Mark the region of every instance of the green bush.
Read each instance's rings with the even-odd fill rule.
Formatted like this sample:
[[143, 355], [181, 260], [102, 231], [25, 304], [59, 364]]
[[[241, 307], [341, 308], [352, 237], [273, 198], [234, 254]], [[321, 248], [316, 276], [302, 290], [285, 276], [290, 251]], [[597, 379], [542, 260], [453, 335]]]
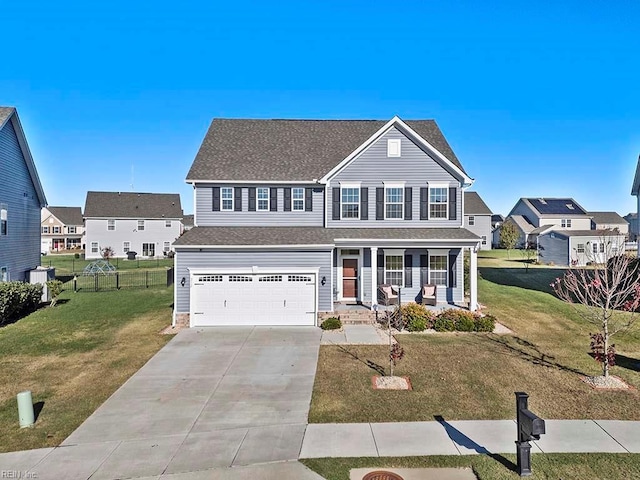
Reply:
[[59, 280], [51, 280], [46, 282], [46, 284], [49, 294], [51, 301], [50, 306], [54, 306], [57, 302], [57, 298], [63, 290], [63, 283]]
[[475, 330], [475, 320], [473, 315], [460, 315], [456, 321], [455, 324], [456, 331], [467, 332], [471, 332]]
[[406, 329], [411, 332], [423, 331], [427, 328], [431, 328], [433, 323], [434, 315], [422, 305], [412, 302], [402, 306], [401, 309], [403, 324]]
[[470, 332], [475, 330], [476, 326], [476, 320], [477, 316], [473, 313], [465, 310], [453, 309], [448, 309], [439, 314], [435, 321], [434, 328], [437, 331], [455, 331]]
[[496, 321], [495, 317], [491, 315], [487, 315], [483, 317], [478, 316], [475, 320], [475, 332], [491, 332], [495, 329], [495, 325]]
[[433, 327], [437, 332], [450, 332], [455, 330], [455, 321], [451, 319], [444, 316], [439, 315], [435, 320]]
[[75, 253], [74, 256], [75, 259], [79, 259], [80, 258], [80, 254], [79, 253]]
[[330, 317], [323, 321], [320, 326], [322, 330], [332, 330], [339, 329], [343, 326], [339, 318], [334, 317]]
[[0, 324], [19, 318], [34, 311], [41, 301], [42, 293], [42, 286], [38, 284], [31, 284], [16, 281], [10, 282], [0, 283]]

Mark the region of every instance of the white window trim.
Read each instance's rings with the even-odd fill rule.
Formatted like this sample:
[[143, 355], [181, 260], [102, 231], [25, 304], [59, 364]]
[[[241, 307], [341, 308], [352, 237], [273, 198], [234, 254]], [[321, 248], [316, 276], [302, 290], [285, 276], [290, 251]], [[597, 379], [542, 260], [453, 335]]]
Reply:
[[387, 157], [401, 157], [401, 139], [387, 139]]
[[[129, 241], [123, 241], [123, 251], [125, 254], [129, 252], [127, 251], [131, 251], [131, 242]], [[127, 248], [126, 244], [130, 244], [129, 245]]]
[[[116, 223], [115, 219], [111, 219], [113, 220], [107, 220], [107, 230], [110, 231], [116, 231]], [[109, 227], [113, 226], [113, 228], [111, 228]]]
[[[91, 241], [93, 242], [90, 242], [90, 253], [100, 253], [100, 251], [99, 242], [95, 241]], [[94, 251], [94, 244], [96, 247], [96, 251]]]
[[[0, 268], [0, 283], [4, 282], [8, 282], [10, 281], [10, 277], [8, 268], [7, 266], [3, 266], [1, 267]], [[6, 279], [3, 278], [3, 274], [4, 276], [6, 273]]]
[[[340, 183], [340, 216], [341, 220], [359, 220], [361, 215], [360, 206], [362, 199], [361, 195], [362, 193], [361, 189], [361, 185], [358, 181], [358, 183]], [[358, 207], [357, 209], [358, 213], [357, 217], [344, 217], [343, 214], [343, 208], [342, 208], [345, 203], [342, 199], [343, 197], [342, 195], [343, 189], [358, 189], [358, 202], [346, 202], [346, 204], [351, 205], [357, 205]]]
[[[291, 192], [291, 211], [295, 211], [299, 212], [302, 211], [304, 212], [306, 208], [306, 192], [304, 187], [292, 187]], [[298, 199], [294, 200], [294, 190], [301, 190], [302, 192], [302, 199]], [[300, 209], [296, 209], [295, 206], [295, 201], [299, 201], [301, 200], [302, 202], [302, 208]]]
[[42, 226], [41, 229], [41, 233], [44, 234], [49, 234], [49, 226]]
[[405, 257], [405, 249], [384, 249], [383, 253], [384, 259], [383, 257], [384, 263], [384, 282], [387, 282], [387, 271], [397, 272], [399, 270], [387, 270], [387, 256], [400, 256], [402, 260], [401, 278], [402, 280], [401, 284], [395, 285], [400, 287], [404, 287], [405, 281], [405, 263], [404, 265]]
[[146, 226], [145, 224], [145, 220], [137, 220], [137, 230], [140, 231], [145, 231]]
[[[405, 182], [399, 182], [393, 183], [383, 182], [384, 186], [384, 220], [404, 220], [404, 210], [405, 194], [404, 190], [405, 186]], [[387, 189], [401, 189], [402, 198], [401, 202], [387, 202]], [[387, 217], [387, 205], [396, 205], [399, 203], [401, 206], [401, 215], [398, 217]]]
[[75, 226], [68, 226], [67, 229], [68, 234], [77, 234], [77, 227]]
[[165, 228], [171, 228], [172, 226], [172, 221], [170, 220], [165, 220]]
[[[428, 220], [434, 219], [437, 220], [448, 220], [449, 202], [449, 192], [448, 194], [449, 184], [447, 183], [428, 183], [428, 193], [427, 203], [428, 207], [427, 212], [427, 216]], [[445, 205], [445, 217], [432, 217], [431, 212], [431, 204], [432, 206], [431, 197], [431, 189], [439, 189], [442, 188], [446, 190], [445, 197], [446, 200]]]
[[[449, 252], [447, 251], [430, 250], [428, 256], [428, 277], [430, 285], [434, 283], [431, 276], [433, 272], [445, 272], [445, 284], [435, 284], [437, 285], [449, 288], [449, 271], [450, 267], [449, 262]], [[432, 266], [431, 257], [440, 257], [444, 256], [446, 260], [446, 265], [445, 270], [432, 270], [431, 264]]]
[[164, 241], [163, 244], [163, 252], [169, 252], [171, 249], [171, 242], [169, 241]]
[[[271, 189], [268, 187], [259, 187], [257, 188], [256, 189], [256, 211], [270, 211], [271, 193]], [[261, 190], [267, 190], [266, 208], [260, 208], [260, 201], [265, 201], [265, 199], [260, 199], [259, 194]]]
[[[235, 195], [234, 187], [221, 187], [220, 190], [220, 211], [234, 211], [234, 207]], [[225, 190], [230, 190], [231, 192], [231, 198], [229, 199], [225, 199], [223, 196], [223, 191]], [[224, 200], [231, 200], [231, 204], [230, 208], [224, 208]]]
[[[155, 256], [156, 254], [155, 243], [153, 242], [143, 242], [142, 245], [142, 256], [151, 257]], [[153, 251], [153, 255], [148, 255], [149, 251], [147, 251], [147, 255], [145, 255], [144, 250], [144, 245], [152, 245]]]
[[468, 218], [468, 225], [471, 226], [475, 226], [475, 215], [469, 215]]

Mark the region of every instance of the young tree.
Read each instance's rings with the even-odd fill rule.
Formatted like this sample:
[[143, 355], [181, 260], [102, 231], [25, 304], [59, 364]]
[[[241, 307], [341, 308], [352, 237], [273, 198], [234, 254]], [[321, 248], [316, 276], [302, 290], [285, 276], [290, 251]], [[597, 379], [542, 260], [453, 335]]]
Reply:
[[525, 244], [523, 249], [521, 250], [521, 254], [524, 260], [525, 268], [525, 272], [528, 273], [529, 265], [537, 259], [538, 251], [537, 243], [534, 241], [530, 241]]
[[101, 249], [101, 254], [103, 259], [108, 263], [110, 259], [114, 257], [115, 253], [112, 247], [108, 246]]
[[557, 278], [551, 285], [559, 298], [573, 305], [577, 313], [585, 320], [595, 325], [598, 329], [597, 334], [590, 334], [592, 349], [597, 360], [603, 364], [603, 377], [608, 377], [610, 367], [615, 363], [615, 346], [611, 344], [611, 338], [618, 333], [631, 327], [636, 319], [635, 312], [640, 305], [640, 284], [638, 283], [639, 263], [618, 250], [619, 237], [603, 238], [601, 244], [605, 245], [605, 251], [593, 255], [592, 267], [574, 268], [567, 270], [562, 278]]
[[517, 227], [513, 221], [509, 219], [505, 222], [504, 222], [500, 228], [500, 237], [499, 246], [502, 248], [507, 249], [508, 257], [510, 260], [510, 250], [515, 248], [520, 235], [519, 234]]

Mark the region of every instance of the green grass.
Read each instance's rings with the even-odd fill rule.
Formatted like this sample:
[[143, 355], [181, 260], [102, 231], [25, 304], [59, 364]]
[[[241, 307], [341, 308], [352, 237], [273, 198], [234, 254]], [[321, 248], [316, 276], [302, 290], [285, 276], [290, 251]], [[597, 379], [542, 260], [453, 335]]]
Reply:
[[[63, 292], [57, 306], [42, 309], [16, 322], [0, 329], [0, 343], [2, 354], [0, 365], [0, 439], [0, 452], [44, 447], [57, 445], [76, 428], [103, 402], [172, 337], [158, 333], [171, 322], [172, 288], [149, 289], [77, 294], [67, 290]], [[34, 428], [19, 429], [16, 396], [22, 390], [31, 390], [34, 403], [44, 402]]]
[[571, 307], [552, 296], [549, 283], [563, 272], [558, 269], [532, 266], [528, 272], [521, 268], [495, 266], [492, 259], [480, 258], [479, 299], [498, 320], [514, 331], [513, 335], [473, 334], [397, 335], [406, 355], [397, 365], [395, 374], [410, 376], [413, 391], [381, 391], [371, 389], [371, 376], [377, 374], [371, 365], [388, 366], [388, 348], [384, 346], [321, 346], [309, 418], [312, 423], [405, 421], [432, 420], [434, 415], [441, 415], [448, 419], [508, 419], [514, 417], [513, 391], [529, 392], [532, 409], [544, 418], [590, 418], [640, 420], [640, 402], [640, 328], [614, 337], [620, 364], [612, 368], [612, 374], [621, 377], [636, 388], [625, 391], [594, 390], [582, 381], [583, 375], [600, 375], [601, 367], [589, 354], [589, 332], [595, 328], [578, 317]]
[[[479, 480], [507, 480], [521, 478], [514, 471], [516, 459], [514, 455], [469, 455], [462, 456], [399, 457], [381, 458], [339, 458], [305, 459], [300, 461], [328, 480], [348, 480], [350, 468], [471, 468]], [[640, 477], [640, 454], [532, 454], [532, 479], [611, 480], [625, 480]]]
[[[76, 259], [73, 254], [51, 254], [46, 256], [42, 257], [41, 262], [42, 266], [49, 267], [56, 267], [56, 275], [68, 275], [72, 273], [80, 273], [92, 260]], [[141, 259], [129, 261], [124, 259], [117, 258], [110, 261], [119, 271], [125, 270], [142, 269], [165, 269], [173, 266], [173, 259], [162, 258], [154, 259]]]

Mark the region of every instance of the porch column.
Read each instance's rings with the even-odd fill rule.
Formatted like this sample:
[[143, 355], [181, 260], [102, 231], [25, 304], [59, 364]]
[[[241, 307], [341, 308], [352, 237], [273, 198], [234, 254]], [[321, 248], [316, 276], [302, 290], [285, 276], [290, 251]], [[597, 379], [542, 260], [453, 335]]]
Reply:
[[477, 246], [469, 248], [470, 254], [470, 273], [469, 271], [470, 279], [470, 300], [469, 307], [470, 311], [476, 311], [478, 307], [477, 300]]
[[377, 304], [377, 255], [378, 247], [371, 247], [371, 263], [370, 261], [371, 267], [371, 306]]

